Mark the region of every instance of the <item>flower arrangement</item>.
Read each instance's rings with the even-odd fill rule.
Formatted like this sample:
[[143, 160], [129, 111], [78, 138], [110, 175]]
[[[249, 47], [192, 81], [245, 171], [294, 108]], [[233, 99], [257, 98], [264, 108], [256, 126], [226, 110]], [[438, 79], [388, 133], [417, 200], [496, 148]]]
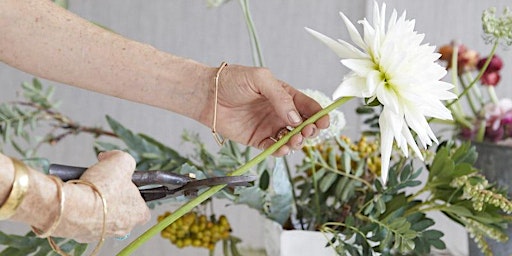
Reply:
[[505, 9], [503, 15], [499, 17], [495, 16], [496, 10], [492, 8], [484, 12], [482, 18], [484, 37], [487, 43], [494, 45], [488, 56], [481, 57], [475, 50], [469, 49], [464, 45], [453, 42], [440, 48], [441, 60], [446, 61], [446, 68], [453, 70], [452, 82], [461, 90], [461, 95], [465, 102], [460, 100], [450, 103], [449, 107], [454, 116], [456, 133], [460, 138], [479, 142], [483, 141], [505, 145], [512, 145], [511, 137], [512, 131], [510, 125], [512, 121], [512, 100], [508, 98], [499, 99], [494, 88], [499, 84], [501, 77], [500, 73], [503, 67], [503, 60], [495, 52], [497, 47], [501, 44], [512, 45], [512, 32], [510, 28], [512, 24], [512, 14], [509, 9]]
[[[236, 245], [240, 240], [228, 231], [234, 229], [224, 217], [213, 216], [209, 222], [198, 207], [213, 196], [228, 199], [237, 204], [245, 204], [258, 210], [269, 219], [288, 229], [317, 230], [334, 235], [324, 243], [340, 255], [425, 255], [436, 249], [444, 250], [443, 233], [433, 227], [435, 221], [426, 215], [431, 211], [440, 212], [466, 228], [486, 255], [493, 255], [484, 238], [506, 241], [505, 226], [511, 222], [507, 217], [512, 211], [512, 204], [503, 191], [488, 182], [474, 166], [477, 155], [470, 143], [439, 142], [429, 123], [435, 120], [446, 120], [461, 124], [460, 133], [484, 129], [460, 113], [454, 85], [465, 86], [461, 96], [469, 95], [470, 88], [483, 78], [488, 84], [496, 80], [499, 65], [489, 57], [479, 68], [456, 72], [457, 80], [451, 84], [440, 80], [448, 73], [437, 61], [439, 57], [447, 58], [445, 53], [437, 54], [434, 47], [422, 43], [423, 37], [414, 30], [414, 22], [394, 10], [386, 17], [386, 6], [374, 4], [372, 22], [362, 19], [363, 35], [359, 33], [355, 25], [342, 13], [342, 17], [353, 44], [341, 40], [337, 41], [308, 28], [310, 33], [331, 48], [342, 60], [342, 64], [351, 70], [334, 93], [334, 101], [316, 91], [305, 91], [323, 105], [324, 109], [304, 122], [304, 126], [329, 112], [332, 126], [317, 139], [309, 142], [304, 148], [302, 161], [292, 169], [285, 158], [273, 159], [268, 157], [302, 127], [293, 130], [268, 149], [253, 157], [251, 150], [229, 142], [217, 152], [210, 153], [197, 135], [185, 132], [182, 138], [195, 146], [195, 155], [185, 156], [147, 135], [133, 132], [112, 118], [107, 117], [110, 130], [82, 126], [59, 112], [51, 98], [51, 90], [43, 87], [38, 80], [23, 84], [25, 101], [1, 104], [0, 109], [0, 131], [4, 142], [11, 142], [21, 155], [44, 164], [45, 160], [37, 159], [34, 148], [23, 149], [15, 138], [30, 140], [31, 124], [49, 122], [55, 129], [34, 144], [56, 143], [68, 135], [80, 133], [114, 137], [125, 145], [101, 141], [96, 142], [96, 150], [124, 149], [136, 158], [138, 169], [164, 169], [182, 173], [194, 173], [197, 178], [224, 175], [239, 175], [250, 172], [259, 176], [254, 186], [234, 189], [217, 186], [202, 192], [197, 198], [184, 200], [182, 207], [173, 212], [159, 217], [159, 222], [118, 254], [127, 256], [148, 239], [159, 234], [178, 246], [196, 245], [208, 248], [211, 253], [216, 243], [196, 241], [208, 225], [222, 227], [222, 234], [207, 241], [221, 242], [232, 255], [239, 255]], [[365, 123], [371, 128], [359, 138], [351, 139], [343, 136], [344, 117], [336, 108], [353, 98], [361, 98], [363, 106], [356, 111], [367, 118]], [[49, 250], [44, 239], [39, 240], [29, 233], [24, 237], [15, 237], [33, 243], [7, 243], [10, 250]], [[262, 66], [261, 52], [247, 7], [247, 1], [241, 1], [254, 48], [255, 63]], [[484, 24], [502, 24], [494, 26], [484, 25], [490, 31], [498, 32], [503, 23], [488, 13], [484, 14]], [[509, 119], [507, 110], [493, 117], [491, 128], [497, 123], [505, 128]], [[450, 59], [468, 58], [463, 49], [452, 46]], [[84, 246], [70, 241], [67, 250], [83, 254]], [[470, 82], [462, 79], [472, 70], [480, 70], [476, 78]], [[453, 70], [460, 70], [464, 65], [455, 60], [448, 63]], [[11, 236], [1, 233], [4, 241], [13, 241]], [[419, 162], [409, 156], [409, 149], [413, 152]], [[421, 180], [420, 175], [426, 172], [427, 179]], [[220, 4], [227, 1], [211, 1]]]

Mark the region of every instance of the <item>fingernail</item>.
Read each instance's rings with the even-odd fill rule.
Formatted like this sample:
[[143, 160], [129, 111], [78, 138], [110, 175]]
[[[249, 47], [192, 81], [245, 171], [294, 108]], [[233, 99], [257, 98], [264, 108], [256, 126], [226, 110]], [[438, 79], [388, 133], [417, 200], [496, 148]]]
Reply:
[[300, 140], [297, 144], [298, 147], [302, 146], [302, 145], [304, 141], [304, 136], [303, 138], [301, 135]]
[[288, 117], [291, 122], [295, 124], [299, 123], [303, 120], [302, 119], [298, 113], [296, 111], [292, 110], [293, 111], [288, 112]]
[[312, 130], [310, 136], [311, 138], [314, 134], [315, 136], [316, 130], [317, 132], [316, 128], [312, 128]]

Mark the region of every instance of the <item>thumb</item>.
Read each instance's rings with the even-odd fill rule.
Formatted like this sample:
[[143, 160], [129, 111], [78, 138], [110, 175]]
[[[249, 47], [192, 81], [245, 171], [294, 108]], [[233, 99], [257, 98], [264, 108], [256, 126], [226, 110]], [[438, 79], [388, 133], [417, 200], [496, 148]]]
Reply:
[[295, 106], [293, 97], [290, 93], [291, 87], [282, 81], [278, 81], [278, 84], [271, 84], [267, 83], [260, 89], [263, 96], [264, 96], [268, 99], [278, 115], [286, 124], [291, 126], [295, 126], [299, 125], [303, 121], [299, 112]]
[[108, 151], [102, 152], [98, 154], [98, 160], [100, 161], [89, 168], [88, 172], [92, 171], [93, 172], [99, 171], [104, 172], [108, 172], [111, 174], [126, 176], [131, 178], [133, 173], [135, 169], [136, 163], [133, 157], [129, 154], [123, 151], [119, 150]]

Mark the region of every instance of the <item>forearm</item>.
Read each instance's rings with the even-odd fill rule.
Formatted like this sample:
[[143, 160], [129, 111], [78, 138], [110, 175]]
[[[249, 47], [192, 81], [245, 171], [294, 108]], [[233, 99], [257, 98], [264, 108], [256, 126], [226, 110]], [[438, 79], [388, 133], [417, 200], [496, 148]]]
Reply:
[[191, 60], [178, 57], [159, 51], [151, 46], [133, 41], [99, 27], [55, 5], [51, 1], [35, 0], [3, 0], [0, 5], [0, 59], [7, 64], [41, 77], [105, 94], [166, 109], [200, 121], [200, 115], [208, 98], [215, 69]]

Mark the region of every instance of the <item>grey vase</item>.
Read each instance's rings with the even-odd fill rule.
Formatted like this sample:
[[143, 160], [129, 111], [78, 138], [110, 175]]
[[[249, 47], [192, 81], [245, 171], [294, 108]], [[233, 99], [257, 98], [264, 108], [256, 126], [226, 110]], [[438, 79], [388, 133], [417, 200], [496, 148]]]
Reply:
[[[500, 187], [508, 189], [508, 196], [511, 197], [512, 193], [512, 147], [502, 146], [490, 143], [483, 143], [473, 142], [472, 144], [475, 146], [478, 153], [478, 159], [474, 166], [483, 171], [482, 172], [489, 181], [495, 183]], [[508, 256], [512, 255], [512, 225], [509, 225], [507, 232], [509, 239], [507, 243], [502, 243], [492, 240], [487, 240], [490, 248], [496, 256]], [[469, 237], [469, 256], [484, 256], [473, 240]]]

